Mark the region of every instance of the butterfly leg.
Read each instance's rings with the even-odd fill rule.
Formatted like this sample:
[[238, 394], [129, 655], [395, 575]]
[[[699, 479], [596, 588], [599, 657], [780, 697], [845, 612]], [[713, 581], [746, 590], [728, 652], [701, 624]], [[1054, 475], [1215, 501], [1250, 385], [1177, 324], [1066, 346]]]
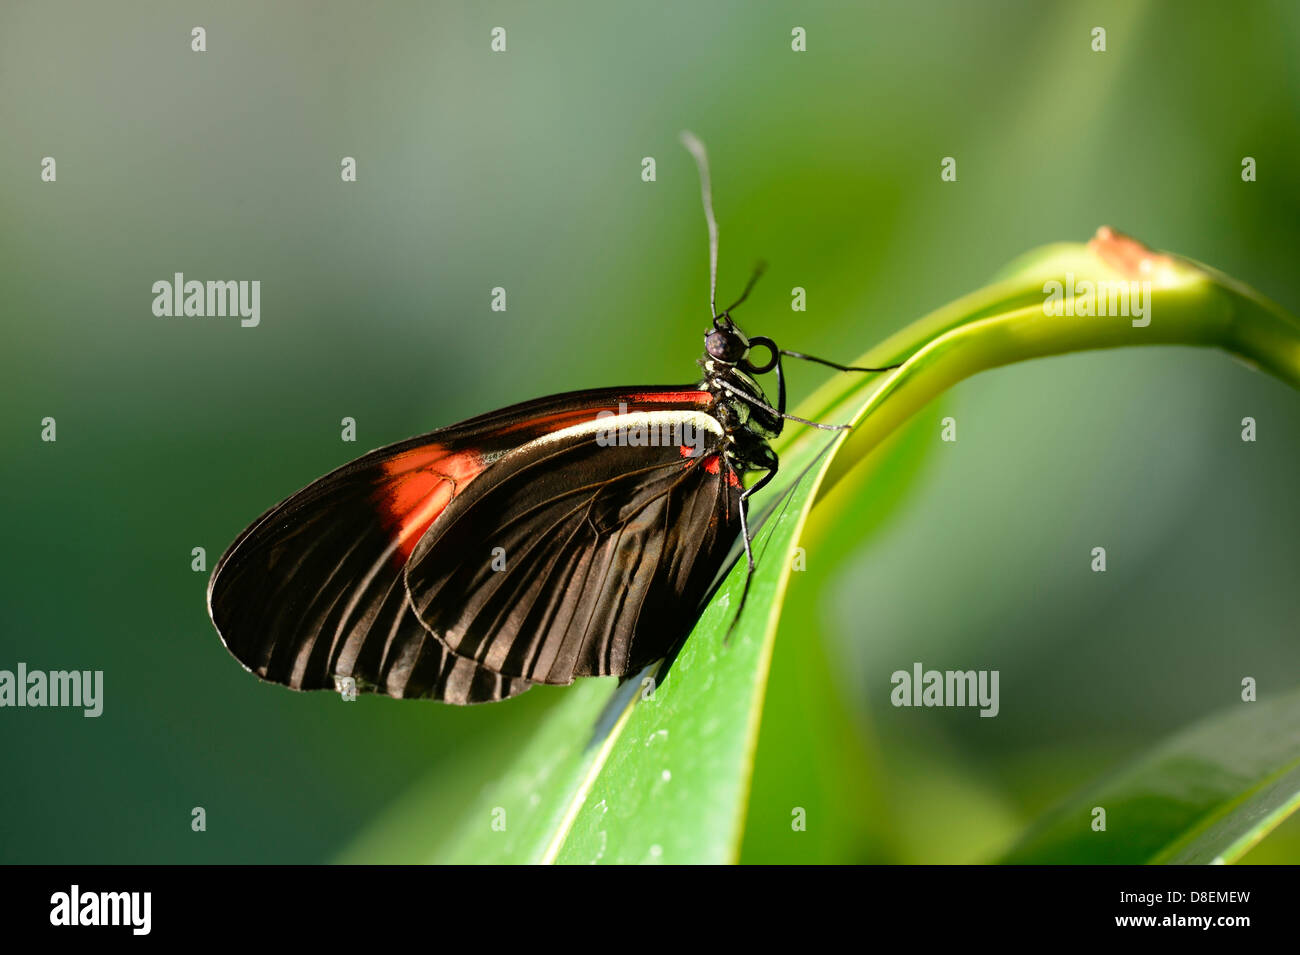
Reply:
[[771, 466], [755, 484], [743, 491], [740, 496], [740, 517], [748, 568], [748, 575], [752, 575], [755, 569], [755, 563], [751, 551], [752, 537], [748, 528], [748, 498], [768, 484], [776, 476], [777, 470], [776, 456], [773, 452]]
[[748, 500], [750, 496], [767, 485], [777, 475], [779, 460], [777, 455], [764, 444], [760, 453], [762, 459], [753, 461], [755, 469], [761, 469], [765, 471], [761, 478], [741, 493], [739, 503], [739, 512], [747, 565], [745, 579], [740, 600], [726, 634], [726, 641], [730, 640], [731, 634], [740, 618], [747, 600], [756, 565], [752, 550], [752, 537], [748, 524]]

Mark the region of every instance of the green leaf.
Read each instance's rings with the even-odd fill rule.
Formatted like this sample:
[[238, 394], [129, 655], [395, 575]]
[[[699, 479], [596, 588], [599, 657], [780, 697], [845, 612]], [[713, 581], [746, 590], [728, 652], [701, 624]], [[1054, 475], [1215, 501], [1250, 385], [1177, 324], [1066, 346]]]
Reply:
[[[1274, 701], [1238, 704], [1186, 730], [1111, 777], [1074, 796], [1046, 815], [1003, 859], [1009, 863], [1161, 863], [1184, 864], [1228, 863], [1236, 861], [1300, 805], [1300, 690]], [[1106, 811], [1106, 831], [1100, 832], [1091, 829], [1094, 806]]]
[[[478, 795], [459, 825], [429, 855], [437, 860], [479, 862], [729, 862], [739, 855], [776, 625], [789, 578], [791, 557], [813, 503], [857, 470], [857, 466], [915, 412], [954, 383], [978, 372], [1012, 362], [1073, 351], [1145, 344], [1217, 346], [1300, 387], [1300, 323], [1255, 292], [1196, 263], [1151, 252], [1130, 239], [1103, 229], [1090, 244], [1057, 244], [1022, 257], [993, 284], [923, 318], [858, 359], [857, 364], [879, 366], [907, 359], [899, 370], [880, 376], [835, 375], [797, 411], [813, 420], [854, 423], [847, 435], [790, 427], [780, 443], [782, 473], [761, 499], [780, 504], [755, 538], [759, 565], [745, 611], [728, 642], [725, 636], [739, 598], [745, 567], [736, 565], [711, 601], [679, 656], [665, 673], [648, 672], [616, 689], [612, 681], [584, 681], [549, 715], [504, 777]], [[1150, 282], [1150, 322], [1139, 327], [1126, 318], [1044, 314], [1045, 284], [1072, 282]], [[652, 697], [642, 698], [645, 678], [659, 680]], [[366, 857], [364, 844], [349, 857]]]
[[[839, 567], [862, 548], [917, 489], [918, 478], [937, 448], [931, 427], [907, 426], [857, 468], [852, 479], [842, 482], [835, 495], [814, 507], [799, 540], [803, 572], [792, 573], [778, 625], [766, 688], [740, 862], [786, 863], [899, 862], [903, 855], [898, 820], [889, 807], [890, 786], [868, 717], [859, 702], [844, 694], [840, 659], [818, 632], [827, 588]], [[795, 809], [801, 810], [810, 823], [803, 830], [792, 827]], [[955, 800], [971, 795], [949, 786], [944, 789]]]

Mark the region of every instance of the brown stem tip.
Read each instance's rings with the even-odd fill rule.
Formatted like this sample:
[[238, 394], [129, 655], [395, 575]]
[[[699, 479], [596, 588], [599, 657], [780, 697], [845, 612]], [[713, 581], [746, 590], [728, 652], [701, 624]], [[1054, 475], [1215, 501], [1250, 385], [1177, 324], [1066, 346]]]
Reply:
[[1157, 281], [1163, 272], [1166, 276], [1175, 270], [1175, 264], [1172, 258], [1156, 253], [1143, 243], [1108, 226], [1101, 226], [1088, 245], [1089, 249], [1110, 267], [1130, 278], [1143, 278]]

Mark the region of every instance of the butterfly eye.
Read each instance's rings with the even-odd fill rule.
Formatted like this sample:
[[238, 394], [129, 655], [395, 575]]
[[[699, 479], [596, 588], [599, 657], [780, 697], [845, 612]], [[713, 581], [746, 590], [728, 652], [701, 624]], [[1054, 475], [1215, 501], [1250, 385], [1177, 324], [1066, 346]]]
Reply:
[[737, 363], [744, 359], [748, 351], [748, 341], [737, 331], [729, 329], [715, 329], [706, 336], [705, 342], [707, 354], [715, 360], [731, 364]]

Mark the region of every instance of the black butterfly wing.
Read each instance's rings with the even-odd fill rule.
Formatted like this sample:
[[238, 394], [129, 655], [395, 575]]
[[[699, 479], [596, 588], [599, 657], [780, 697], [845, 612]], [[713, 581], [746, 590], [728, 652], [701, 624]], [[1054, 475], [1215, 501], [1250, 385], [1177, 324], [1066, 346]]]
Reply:
[[226, 647], [246, 668], [263, 678], [299, 689], [334, 689], [339, 678], [353, 678], [359, 691], [464, 703], [487, 702], [513, 696], [529, 687], [528, 681], [507, 678], [448, 651], [411, 613], [403, 577], [404, 566], [421, 535], [438, 520], [446, 507], [513, 447], [628, 405], [653, 407], [706, 402], [709, 397], [689, 388], [646, 388], [630, 393], [625, 388], [571, 393], [517, 405], [372, 452], [326, 475], [266, 512], [236, 539], [215, 567], [208, 591], [209, 611]]
[[[727, 556], [738, 532], [741, 483], [724, 463], [722, 426], [709, 414], [682, 408], [624, 415], [600, 425], [570, 427], [513, 450], [491, 466], [491, 479], [473, 483], [455, 499], [416, 545], [405, 571], [412, 607], [426, 627], [456, 653], [513, 679], [566, 685], [578, 676], [625, 675], [665, 655], [690, 627], [709, 586]], [[672, 434], [672, 425], [687, 427], [700, 439], [693, 448], [670, 442], [648, 447], [632, 436]]]
[[322, 478], [265, 513], [236, 540], [215, 568], [209, 587], [209, 612], [227, 648], [244, 666], [262, 678], [298, 689], [334, 689], [339, 678], [351, 677], [360, 692], [381, 692], [396, 697], [423, 697], [462, 703], [499, 700], [526, 690], [527, 682], [506, 680], [446, 651], [410, 612], [401, 575], [409, 549], [457, 490], [485, 468], [474, 450], [450, 448], [430, 434], [411, 447], [400, 446], [375, 452]]

